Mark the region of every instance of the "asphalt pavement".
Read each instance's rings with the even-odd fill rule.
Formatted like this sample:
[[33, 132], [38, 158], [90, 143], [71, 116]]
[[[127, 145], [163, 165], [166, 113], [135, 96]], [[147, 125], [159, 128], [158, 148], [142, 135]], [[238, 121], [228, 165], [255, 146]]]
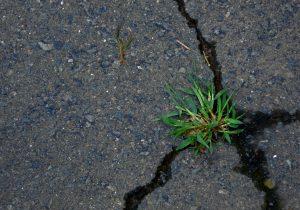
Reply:
[[[42, 209], [89, 209], [118, 210], [125, 209], [170, 210], [236, 210], [276, 209], [295, 210], [300, 209], [300, 104], [300, 60], [300, 3], [295, 0], [262, 1], [219, 0], [205, 1], [185, 0], [122, 0], [41, 0], [19, 1], [2, 0], [0, 6], [1, 25], [0, 30], [0, 137], [1, 141], [0, 154], [0, 209], [17, 210]], [[195, 156], [188, 149], [175, 154], [172, 147], [180, 142], [169, 135], [169, 128], [155, 119], [173, 109], [164, 87], [167, 82], [175, 86], [188, 86], [187, 75], [192, 72], [204, 80], [211, 81], [217, 76], [211, 67], [217, 64], [216, 70], [221, 73], [220, 84], [235, 93], [234, 99], [240, 112], [245, 112], [245, 132], [236, 138], [234, 144], [222, 144], [214, 153]], [[120, 64], [115, 34], [119, 27], [124, 40], [133, 34], [132, 46], [126, 52], [126, 64]], [[210, 58], [202, 48], [210, 46], [207, 52], [213, 52]]]

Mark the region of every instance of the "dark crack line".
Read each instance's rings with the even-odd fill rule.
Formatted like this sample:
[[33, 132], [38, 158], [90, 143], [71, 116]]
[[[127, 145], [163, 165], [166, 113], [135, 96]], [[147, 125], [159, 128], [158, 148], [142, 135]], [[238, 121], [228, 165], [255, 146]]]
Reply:
[[137, 187], [133, 190], [125, 194], [124, 198], [125, 202], [125, 206], [124, 210], [136, 210], [143, 199], [144, 197], [154, 191], [156, 188], [164, 186], [171, 178], [172, 176], [171, 165], [173, 161], [180, 152], [181, 151], [176, 151], [174, 147], [173, 150], [164, 157], [161, 163], [157, 168], [155, 175], [155, 177], [147, 184], [143, 186], [139, 186]]
[[178, 9], [181, 14], [187, 21], [188, 27], [194, 29], [196, 33], [197, 40], [199, 41], [198, 48], [200, 52], [203, 56], [206, 63], [213, 73], [214, 77], [214, 84], [216, 91], [217, 92], [218, 92], [223, 89], [222, 82], [221, 66], [217, 59], [216, 47], [216, 43], [214, 42], [208, 42], [203, 36], [199, 28], [198, 27], [198, 20], [191, 17], [186, 10], [184, 1], [182, 0], [174, 0], [178, 5]]
[[278, 210], [282, 209], [282, 206], [280, 198], [277, 192], [277, 188], [269, 188], [265, 185], [265, 181], [271, 178], [268, 168], [267, 160], [265, 154], [265, 152], [249, 142], [248, 136], [251, 135], [253, 136], [264, 129], [272, 126], [280, 122], [286, 125], [296, 121], [300, 121], [300, 111], [298, 111], [294, 114], [290, 114], [289, 112], [282, 110], [274, 110], [271, 114], [267, 114], [260, 112], [251, 113], [246, 111], [246, 116], [251, 120], [244, 125], [244, 132], [234, 138], [234, 144], [237, 149], [239, 155], [241, 159], [241, 167], [237, 167], [235, 170], [251, 178], [256, 188], [261, 191], [265, 192], [264, 204], [261, 209], [272, 210]]
[[243, 112], [249, 120], [249, 122], [245, 124], [245, 131], [241, 134], [245, 135], [249, 135], [252, 134], [269, 127], [279, 122], [281, 122], [285, 125], [289, 124], [293, 122], [298, 121], [300, 120], [300, 110], [296, 110], [295, 114], [291, 114], [287, 111], [283, 110], [273, 110], [270, 115], [259, 111], [252, 113], [254, 112], [238, 110], [238, 112], [242, 113]]
[[[280, 204], [280, 199], [275, 189], [269, 189], [264, 186], [264, 181], [270, 177], [266, 157], [264, 151], [257, 149], [257, 145], [251, 145], [246, 138], [247, 136], [265, 128], [265, 126], [270, 126], [274, 122], [278, 122], [278, 120], [282, 120], [288, 122], [292, 121], [292, 116], [287, 112], [278, 110], [273, 112], [273, 115], [267, 115], [261, 112], [254, 113], [252, 120], [244, 126], [246, 130], [236, 139], [235, 144], [241, 159], [241, 162], [243, 166], [240, 172], [250, 177], [255, 184], [256, 188], [265, 192], [265, 203], [262, 209], [281, 209]], [[212, 71], [214, 76], [213, 80], [216, 92], [218, 92], [223, 89], [222, 84], [222, 77], [221, 66], [217, 59], [216, 46], [216, 42], [208, 42], [203, 36], [200, 29], [198, 27], [198, 20], [192, 18], [186, 10], [184, 0], [174, 0], [178, 5], [178, 9], [181, 14], [187, 21], [188, 27], [192, 28], [195, 30], [199, 43], [198, 47], [200, 52], [203, 56], [208, 66]], [[295, 119], [299, 118], [296, 112]], [[243, 111], [239, 112], [243, 114]]]
[[[247, 110], [246, 115], [250, 120], [245, 126], [245, 131], [238, 136], [235, 137], [235, 145], [241, 158], [242, 167], [237, 169], [239, 172], [251, 178], [257, 188], [266, 193], [265, 198], [265, 206], [262, 208], [269, 210], [281, 209], [279, 197], [275, 189], [269, 189], [264, 185], [264, 181], [270, 177], [270, 175], [267, 169], [267, 163], [265, 155], [263, 151], [256, 148], [248, 142], [247, 135], [253, 135], [264, 129], [272, 126], [280, 122], [281, 122], [285, 125], [292, 123], [296, 121], [300, 121], [300, 109], [293, 114], [283, 110], [275, 110], [270, 114], [266, 114], [262, 112], [258, 112], [252, 113]], [[166, 154], [161, 163], [157, 168], [154, 178], [146, 185], [137, 187], [133, 190], [125, 194], [124, 198], [125, 202], [125, 206], [124, 210], [136, 210], [144, 198], [144, 197], [153, 192], [156, 188], [164, 186], [172, 177], [171, 168], [172, 163], [180, 152], [173, 149], [170, 153]]]
[[[264, 181], [270, 178], [270, 174], [268, 170], [267, 160], [264, 151], [259, 149], [248, 141], [247, 137], [254, 134], [279, 122], [281, 122], [285, 125], [296, 121], [300, 121], [300, 112], [298, 109], [294, 115], [284, 110], [275, 110], [270, 114], [266, 114], [262, 112], [255, 112], [239, 110], [238, 113], [244, 113], [249, 120], [249, 122], [244, 125], [244, 132], [239, 135], [234, 137], [234, 144], [241, 159], [242, 167], [237, 169], [239, 172], [249, 177], [255, 185], [255, 187], [261, 191], [265, 192], [265, 203], [262, 209], [267, 210], [278, 210], [282, 209], [279, 196], [276, 191], [277, 188], [269, 189], [264, 185]], [[157, 168], [154, 178], [146, 185], [137, 187], [133, 190], [125, 194], [124, 198], [125, 202], [125, 206], [124, 210], [136, 210], [146, 195], [152, 193], [156, 188], [164, 186], [172, 177], [171, 166], [176, 157], [181, 151], [177, 151], [174, 149], [166, 155], [161, 163]], [[222, 80], [221, 66], [217, 59], [216, 46], [216, 42], [208, 42], [203, 36], [198, 26], [198, 20], [192, 18], [186, 11], [184, 0], [174, 0], [178, 5], [178, 9], [181, 14], [187, 21], [188, 27], [192, 28], [196, 31], [197, 40], [199, 41], [198, 48], [208, 66], [212, 71], [214, 76], [213, 80], [216, 92], [218, 92], [223, 89]]]

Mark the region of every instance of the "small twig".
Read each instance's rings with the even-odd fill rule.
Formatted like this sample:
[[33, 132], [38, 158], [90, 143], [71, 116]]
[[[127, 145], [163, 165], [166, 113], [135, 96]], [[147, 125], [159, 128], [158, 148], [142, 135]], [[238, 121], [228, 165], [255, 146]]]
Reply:
[[209, 61], [208, 58], [205, 53], [203, 50], [203, 54], [206, 62], [209, 68], [211, 65]]
[[183, 47], [188, 50], [192, 50], [191, 49], [180, 41], [178, 40], [175, 41], [178, 43]]
[[133, 39], [133, 36], [131, 30], [127, 40], [123, 39], [121, 36], [121, 26], [118, 26], [117, 29], [116, 33], [116, 37], [117, 45], [119, 53], [119, 60], [120, 64], [125, 64], [126, 62], [125, 58], [126, 52], [130, 47], [132, 43]]

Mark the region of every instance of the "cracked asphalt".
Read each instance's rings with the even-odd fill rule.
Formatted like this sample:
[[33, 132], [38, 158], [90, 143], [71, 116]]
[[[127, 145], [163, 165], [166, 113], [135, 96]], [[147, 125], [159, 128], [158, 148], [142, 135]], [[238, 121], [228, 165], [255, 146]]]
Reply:
[[[0, 6], [1, 27], [0, 32], [0, 137], [1, 141], [0, 164], [1, 169], [0, 180], [0, 209], [20, 210], [33, 209], [88, 209], [119, 210], [124, 208], [124, 195], [137, 187], [149, 183], [162, 159], [172, 150], [172, 146], [179, 142], [169, 137], [169, 128], [153, 119], [170, 110], [172, 106], [164, 89], [166, 82], [176, 85], [187, 85], [186, 76], [196, 65], [198, 77], [212, 81], [213, 75], [199, 51], [195, 31], [188, 27], [186, 20], [179, 12], [177, 2], [173, 0], [140, 1], [134, 0], [123, 1], [111, 0], [42, 0], [16, 1], [2, 0]], [[262, 112], [271, 115], [276, 108], [292, 115], [299, 112], [300, 46], [300, 4], [297, 0], [259, 1], [218, 0], [206, 1], [185, 0], [185, 8], [191, 17], [198, 20], [198, 27], [206, 40], [216, 42], [217, 59], [222, 67], [223, 87], [237, 91], [235, 98], [239, 109], [249, 113]], [[172, 178], [162, 187], [156, 189], [142, 200], [139, 209], [158, 210], [186, 209], [197, 210], [265, 209], [265, 193], [258, 188], [251, 178], [239, 172], [241, 156], [233, 145], [224, 144], [213, 154], [194, 156], [187, 150], [181, 152], [171, 164]], [[296, 119], [287, 123], [278, 120], [245, 137], [254, 148], [264, 152], [273, 186], [280, 197], [281, 209], [290, 210], [300, 209], [300, 130], [298, 113]], [[118, 25], [122, 25], [122, 36], [127, 36], [130, 29], [135, 37], [132, 46], [127, 52], [125, 65], [119, 65], [117, 48], [114, 36]], [[182, 46], [177, 40], [185, 44], [189, 49]], [[268, 209], [274, 209], [270, 203]]]

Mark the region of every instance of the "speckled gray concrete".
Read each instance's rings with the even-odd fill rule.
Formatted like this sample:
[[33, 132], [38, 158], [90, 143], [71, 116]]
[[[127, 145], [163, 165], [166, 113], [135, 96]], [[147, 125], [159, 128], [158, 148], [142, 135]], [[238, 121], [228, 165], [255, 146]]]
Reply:
[[285, 209], [300, 209], [300, 203], [299, 199], [300, 195], [300, 178], [299, 180], [300, 172], [300, 123], [296, 122], [288, 125], [284, 125], [279, 122], [278, 124], [264, 130], [261, 135], [257, 137], [255, 141], [258, 141], [258, 146], [266, 151], [266, 155], [270, 172], [274, 181], [275, 186], [278, 188], [278, 192], [282, 199]]
[[240, 107], [255, 111], [259, 110], [264, 112], [268, 112], [274, 109], [281, 109], [288, 110], [292, 112], [299, 108], [300, 92], [299, 86], [300, 72], [300, 49], [299, 45], [300, 41], [299, 33], [300, 17], [300, 6], [299, 1], [293, 0], [285, 1], [281, 0], [277, 1], [265, 1], [257, 0], [253, 1], [227, 0], [214, 0], [210, 1], [186, 0], [186, 8], [190, 15], [199, 21], [198, 25], [204, 36], [209, 40], [213, 40], [217, 42], [217, 51], [218, 59], [222, 67], [223, 79], [223, 83], [227, 87], [238, 90], [237, 100]]
[[[199, 21], [198, 25], [204, 36], [209, 40], [217, 41], [217, 56], [222, 66], [223, 78], [223, 84], [231, 89], [238, 89], [237, 99], [239, 108], [255, 111], [269, 112], [275, 109], [281, 109], [293, 113], [300, 108], [299, 103], [300, 99], [299, 86], [300, 73], [299, 68], [300, 48], [299, 44], [300, 6], [298, 1], [221, 1], [203, 1], [187, 0], [186, 8], [190, 15]], [[278, 188], [278, 192], [282, 200], [283, 209], [299, 209], [300, 178], [299, 153], [299, 147], [300, 143], [298, 122], [286, 126], [279, 122], [277, 126], [265, 129], [262, 133], [248, 137], [252, 142], [265, 151], [271, 176]]]
[[168, 210], [179, 209], [203, 210], [224, 209], [228, 210], [235, 209], [260, 209], [263, 202], [263, 193], [262, 193], [255, 189], [253, 183], [249, 182], [249, 178], [240, 174], [235, 172], [234, 169], [239, 163], [239, 158], [234, 147], [226, 145], [221, 146], [213, 154], [209, 155], [195, 157], [188, 151], [181, 153], [173, 163], [172, 168], [173, 174], [173, 178], [167, 183], [165, 187], [159, 189], [146, 198], [144, 202], [141, 204], [139, 209], [145, 209], [149, 210], [158, 209]]
[[[188, 70], [192, 61], [200, 63], [200, 56], [198, 56], [193, 32], [188, 29], [178, 13], [175, 4], [140, 1], [123, 2], [119, 1], [8, 1], [1, 1], [1, 120], [1, 209], [122, 209], [124, 194], [139, 185], [144, 184], [151, 179], [156, 168], [163, 156], [170, 151], [172, 142], [168, 138], [163, 126], [152, 120], [167, 110], [169, 105], [163, 85], [168, 81], [179, 84], [185, 81], [183, 72]], [[127, 56], [128, 65], [118, 66], [117, 51], [114, 36], [117, 26], [124, 21], [124, 32], [130, 27], [135, 37], [133, 45]], [[188, 51], [176, 43], [176, 38], [187, 44], [194, 50]], [[209, 70], [201, 75], [206, 78], [210, 76]]]
[[[124, 193], [150, 181], [157, 166], [164, 155], [169, 152], [172, 145], [165, 126], [153, 121], [155, 117], [170, 109], [163, 86], [168, 81], [174, 84], [185, 84], [184, 73], [195, 61], [201, 68], [200, 76], [207, 79], [212, 76], [198, 53], [194, 31], [190, 30], [181, 16], [174, 1], [87, 1], [83, 0], [69, 1], [15, 1], [3, 0], [0, 5], [1, 17], [1, 69], [0, 73], [1, 83], [0, 107], [1, 169], [0, 181], [1, 187], [0, 209], [122, 209]], [[230, 2], [221, 3], [213, 2], [209, 5], [222, 5], [217, 9], [207, 8], [200, 2], [188, 1], [192, 12], [197, 12], [203, 34], [218, 41], [218, 57], [224, 67], [223, 77], [230, 88], [240, 87], [243, 79], [244, 83], [237, 97], [241, 107], [268, 110], [277, 107], [295, 109], [299, 108], [296, 82], [299, 78], [297, 55], [299, 48], [295, 47], [298, 33], [293, 27], [299, 15], [292, 7], [288, 7], [287, 22], [279, 24], [274, 30], [282, 29], [276, 38], [269, 37], [241, 44], [242, 37], [255, 36], [254, 32], [243, 27], [244, 22], [236, 16], [226, 22], [219, 22], [218, 15], [228, 16], [221, 9]], [[255, 189], [250, 179], [231, 170], [239, 161], [234, 148], [227, 145], [211, 156], [194, 158], [189, 152], [182, 153], [173, 164], [174, 177], [164, 188], [160, 188], [147, 197], [140, 207], [146, 209], [225, 209], [257, 209], [262, 203], [262, 194]], [[116, 27], [124, 20], [124, 30], [130, 26], [135, 38], [133, 45], [128, 54], [126, 65], [118, 66], [116, 45], [113, 37]], [[290, 182], [280, 191], [284, 195], [291, 183], [299, 183], [297, 177], [299, 165], [292, 161], [294, 182]], [[234, 14], [242, 16], [254, 12], [252, 7], [239, 10], [237, 5]], [[230, 22], [234, 25], [225, 33], [212, 29], [219, 24], [225, 27], [231, 27]], [[249, 27], [256, 27], [255, 23], [261, 20], [257, 15], [249, 20]], [[193, 49], [188, 51], [176, 43], [176, 38]], [[284, 103], [271, 99], [276, 98], [286, 97]], [[272, 18], [277, 14], [264, 10]], [[293, 196], [300, 193], [294, 187]], [[243, 29], [243, 33], [230, 34]], [[290, 205], [296, 205], [297, 201], [293, 200]], [[233, 54], [228, 54], [230, 46]]]

